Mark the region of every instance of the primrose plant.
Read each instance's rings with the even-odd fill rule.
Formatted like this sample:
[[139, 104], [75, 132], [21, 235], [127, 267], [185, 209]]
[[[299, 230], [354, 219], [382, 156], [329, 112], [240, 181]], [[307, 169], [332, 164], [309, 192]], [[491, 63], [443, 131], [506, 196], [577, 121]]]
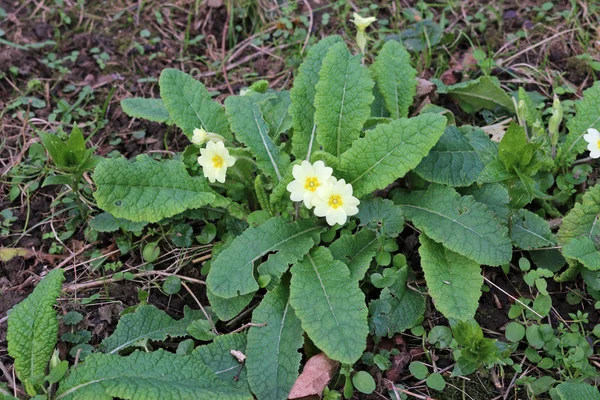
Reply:
[[[600, 185], [593, 186], [566, 217], [556, 236], [543, 217], [525, 208], [535, 200], [551, 213], [556, 211], [551, 201], [573, 202], [569, 184], [551, 194], [555, 177], [568, 174], [574, 161], [600, 126], [600, 84], [596, 83], [576, 105], [577, 115], [567, 123], [568, 135], [561, 132], [560, 102], [555, 106], [548, 130], [537, 106], [523, 89], [514, 93], [518, 105], [489, 75], [447, 87], [440, 82], [437, 91], [456, 101], [466, 113], [489, 109], [500, 115], [516, 116], [498, 143], [483, 130], [472, 126], [457, 126], [450, 110], [427, 104], [408, 117], [416, 92], [416, 72], [402, 43], [390, 39], [372, 56], [367, 57], [364, 30], [372, 20], [355, 18], [359, 29], [359, 54], [354, 55], [340, 36], [326, 37], [310, 48], [289, 91], [272, 91], [266, 81], [258, 81], [238, 95], [227, 96], [222, 107], [203, 84], [184, 72], [165, 68], [159, 79], [160, 99], [129, 98], [122, 101], [122, 108], [129, 116], [177, 126], [191, 141], [184, 151], [171, 159], [156, 160], [147, 155], [101, 160], [94, 169], [96, 205], [120, 221], [149, 224], [181, 219], [200, 220], [218, 230], [211, 258], [203, 267], [210, 310], [199, 323], [186, 316], [176, 324], [191, 323], [176, 331], [150, 326], [156, 321], [175, 326], [167, 317], [145, 319], [145, 313], [157, 313], [145, 307], [121, 319], [119, 332], [163, 332], [146, 336], [146, 341], [191, 335], [199, 341], [213, 341], [176, 357], [167, 351], [119, 353], [139, 340], [109, 347], [110, 351], [89, 356], [58, 385], [59, 398], [74, 398], [83, 393], [96, 398], [144, 398], [135, 390], [151, 390], [142, 384], [136, 389], [106, 366], [112, 363], [126, 369], [139, 364], [155, 366], [137, 371], [136, 379], [148, 383], [157, 373], [174, 384], [161, 386], [161, 398], [186, 398], [188, 388], [211, 388], [205, 398], [286, 399], [298, 375], [305, 336], [331, 359], [346, 364], [345, 372], [362, 357], [367, 345], [367, 336], [391, 336], [421, 323], [425, 309], [424, 294], [407, 286], [414, 273], [396, 241], [408, 218], [419, 235], [418, 261], [436, 309], [458, 326], [472, 326], [483, 283], [482, 266], [509, 265], [515, 248], [530, 255], [540, 269], [554, 269], [557, 281], [571, 279], [580, 273], [597, 288]], [[456, 374], [507, 361], [506, 345], [484, 338], [480, 330], [474, 330], [475, 346], [467, 339], [459, 342], [461, 366]], [[247, 334], [221, 335], [217, 330], [218, 322], [234, 320], [253, 302], [252, 323]], [[31, 395], [50, 388], [44, 381], [44, 366], [29, 374], [26, 353], [17, 367], [26, 370]], [[195, 368], [193, 386], [174, 368], [179, 362]], [[228, 353], [233, 349], [246, 355], [243, 367], [235, 368]], [[548, 267], [561, 245], [562, 262]]]

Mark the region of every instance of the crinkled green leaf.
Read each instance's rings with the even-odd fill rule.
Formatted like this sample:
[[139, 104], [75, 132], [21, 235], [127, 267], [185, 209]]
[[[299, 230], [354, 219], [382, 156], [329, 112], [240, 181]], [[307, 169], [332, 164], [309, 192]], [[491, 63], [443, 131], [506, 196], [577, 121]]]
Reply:
[[534, 150], [534, 146], [528, 142], [527, 136], [524, 128], [521, 126], [513, 122], [510, 125], [499, 144], [499, 159], [504, 165], [507, 171], [511, 171], [513, 167], [517, 167], [521, 168], [527, 166], [533, 157]]
[[392, 118], [397, 119], [403, 117], [407, 117], [409, 108], [412, 104], [416, 91], [416, 70], [410, 65], [410, 55], [406, 50], [403, 45], [394, 40], [389, 40], [384, 45], [377, 56], [372, 66], [373, 75], [378, 88], [383, 97], [386, 107]]
[[369, 75], [369, 71], [361, 64], [362, 55], [352, 56], [345, 43], [340, 42], [331, 46], [322, 62], [322, 66], [319, 72], [319, 80], [315, 87], [316, 91], [314, 102], [315, 111], [314, 120], [317, 126], [317, 142], [322, 146], [323, 150], [338, 157], [352, 145], [353, 141], [359, 138], [363, 125], [370, 115], [370, 105], [374, 98], [372, 94], [374, 83]]
[[197, 348], [190, 356], [184, 356], [167, 352], [162, 349], [149, 353], [137, 351], [126, 357], [110, 354], [91, 354], [60, 383], [55, 400], [67, 399], [88, 400], [110, 400], [114, 398], [137, 400], [154, 399], [168, 400], [189, 399], [223, 400], [254, 399], [248, 387], [244, 368], [237, 380], [232, 378], [240, 371], [239, 362], [230, 354], [230, 350], [245, 351], [245, 336], [236, 334], [217, 337], [211, 344]]
[[466, 320], [473, 318], [477, 309], [483, 282], [483, 278], [479, 264], [447, 249], [442, 245], [430, 239], [425, 235], [421, 234], [419, 238], [421, 245], [419, 249], [419, 254], [421, 258], [421, 265], [425, 274], [425, 278], [429, 294], [432, 296], [435, 306], [447, 319]]
[[502, 89], [488, 76], [483, 76], [478, 79], [459, 83], [447, 87], [447, 91], [450, 96], [458, 101], [460, 106], [464, 111], [472, 113], [484, 109], [492, 110], [500, 106], [510, 111], [514, 112], [514, 106], [510, 96]]
[[562, 251], [564, 257], [576, 259], [584, 265], [587, 269], [597, 271], [595, 270], [600, 270], [600, 252], [596, 247], [595, 243], [588, 237], [583, 236], [572, 239], [563, 246]]
[[228, 121], [222, 106], [211, 99], [210, 94], [204, 85], [189, 75], [176, 69], [167, 68], [162, 71], [159, 81], [161, 97], [168, 112], [174, 123], [191, 139], [194, 128], [202, 128], [209, 132], [220, 134], [228, 140], [232, 139]]
[[288, 131], [292, 125], [292, 119], [289, 113], [289, 108], [291, 103], [290, 92], [286, 90], [272, 94], [276, 97], [268, 99], [260, 104], [264, 120], [266, 121], [269, 127], [269, 135], [273, 140], [277, 141], [279, 135], [284, 132]]
[[472, 196], [461, 196], [451, 187], [433, 184], [425, 191], [415, 191], [411, 193], [399, 193], [394, 196], [394, 202], [403, 207], [406, 219], [411, 219], [416, 227], [430, 238], [451, 250], [475, 261], [480, 264], [493, 265], [499, 265], [509, 262], [512, 256], [512, 247], [508, 234], [507, 227], [501, 224], [494, 214], [482, 203], [477, 202]]
[[488, 208], [496, 214], [501, 221], [507, 221], [509, 213], [508, 205], [510, 200], [508, 190], [502, 185], [498, 183], [490, 183], [488, 184], [484, 184], [480, 186], [474, 185], [464, 189], [460, 192], [464, 195], [469, 195], [474, 196], [475, 200], [488, 206]]
[[583, 138], [589, 128], [594, 128], [600, 131], [600, 81], [598, 81], [591, 87], [583, 92], [583, 98], [575, 103], [576, 112], [574, 117], [568, 121], [567, 126], [569, 132], [564, 143], [561, 147], [558, 162], [563, 165], [570, 165], [575, 159], [577, 155], [585, 151], [587, 147], [587, 143]]
[[401, 207], [395, 205], [392, 201], [378, 197], [362, 201], [359, 208], [359, 212], [356, 216], [360, 221], [360, 225], [365, 226], [369, 229], [390, 237], [397, 237], [403, 230], [405, 222]]
[[323, 59], [332, 45], [344, 41], [340, 36], [334, 35], [325, 38], [309, 48], [307, 55], [298, 70], [298, 73], [294, 80], [294, 85], [290, 91], [291, 104], [290, 110], [293, 120], [292, 153], [296, 159], [304, 160], [305, 159], [310, 160], [310, 156], [314, 150], [318, 149], [316, 142], [316, 125], [314, 121], [314, 116], [315, 112], [314, 101], [316, 91], [315, 87], [319, 79], [319, 72], [322, 66]]
[[408, 278], [408, 267], [406, 266], [398, 271], [398, 278], [395, 284], [391, 287], [382, 289], [380, 299], [372, 300], [369, 304], [369, 327], [371, 332], [379, 337], [387, 336], [392, 337], [395, 333], [399, 333], [414, 326], [423, 315], [425, 311], [425, 299], [423, 295], [413, 290], [409, 289], [406, 285]]
[[480, 174], [484, 170], [484, 165], [475, 149], [472, 147], [467, 138], [463, 136], [456, 126], [448, 126], [439, 140], [429, 153], [420, 163], [415, 169], [415, 172], [425, 179], [431, 182], [445, 184], [451, 186], [468, 186], [475, 182]]
[[[8, 353], [14, 360], [14, 368], [17, 376], [28, 388], [36, 384], [45, 376], [46, 369], [57, 341], [58, 327], [58, 321], [54, 307], [61, 292], [64, 274], [62, 269], [54, 269], [43, 279], [39, 283], [31, 294], [24, 300], [12, 308], [8, 318], [7, 340], [8, 344]], [[28, 389], [28, 394], [33, 395], [32, 391]]]
[[166, 313], [152, 305], [139, 305], [134, 313], [130, 313], [121, 317], [113, 334], [102, 341], [101, 347], [103, 352], [110, 354], [118, 354], [119, 351], [135, 346], [144, 345], [148, 340], [163, 341], [168, 337], [178, 337], [187, 336], [186, 328], [192, 320], [191, 316], [187, 316], [179, 320], [175, 320]]
[[287, 269], [289, 265], [303, 257], [314, 244], [313, 235], [324, 229], [313, 220], [303, 220], [292, 223], [287, 222], [283, 217], [274, 217], [257, 227], [251, 227], [238, 237], [212, 261], [211, 268], [207, 278], [207, 284], [210, 291], [218, 297], [230, 298], [254, 292], [260, 288], [254, 278], [254, 263], [270, 253], [274, 252], [262, 266], [268, 273], [281, 276]]
[[243, 96], [230, 96], [225, 100], [226, 112], [237, 140], [245, 144], [255, 156], [257, 166], [268, 176], [281, 182], [283, 172], [290, 161], [288, 155], [275, 145], [269, 134], [269, 126], [263, 117], [259, 99], [265, 97], [261, 95], [249, 95]]
[[600, 400], [600, 392], [597, 387], [592, 386], [585, 383], [569, 383], [565, 382], [560, 384], [556, 386], [555, 391], [557, 396], [555, 400]]
[[99, 214], [93, 218], [89, 222], [89, 226], [93, 229], [99, 232], [113, 232], [122, 229], [129, 232], [140, 232], [148, 223], [144, 221], [140, 222], [135, 222], [131, 221], [121, 218], [115, 218], [112, 214], [105, 212]]
[[553, 247], [556, 243], [554, 237], [547, 222], [542, 218], [536, 214], [524, 209], [521, 209], [511, 217], [510, 236], [512, 241], [515, 246], [524, 250], [530, 250], [543, 247]]
[[[600, 183], [592, 187], [582, 196], [582, 202], [575, 205], [563, 219], [561, 226], [557, 234], [557, 241], [559, 246], [564, 246], [573, 239], [580, 237], [587, 237], [593, 240], [597, 240], [600, 235], [600, 202]], [[565, 255], [568, 260], [570, 258]]]
[[150, 121], [164, 123], [170, 121], [170, 115], [162, 99], [158, 99], [137, 97], [127, 98], [120, 101], [121, 107], [126, 114], [131, 117], [144, 119]]
[[247, 356], [246, 366], [249, 385], [258, 399], [273, 400], [286, 399], [297, 377], [302, 356], [297, 350], [303, 346], [303, 332], [300, 321], [296, 316], [294, 310], [290, 305], [288, 282], [283, 282], [277, 288], [266, 294], [261, 303], [254, 311], [252, 315], [252, 322], [259, 324], [266, 323], [266, 326], [251, 327], [248, 333]]
[[352, 364], [360, 358], [366, 347], [366, 338], [368, 334], [367, 317], [367, 309], [364, 295], [358, 286], [358, 281], [352, 279], [347, 266], [338, 260], [334, 260], [329, 250], [323, 247], [317, 247], [292, 267], [292, 277], [290, 291], [290, 302], [302, 324], [303, 328], [316, 346], [322, 350], [331, 358], [347, 364]]
[[346, 181], [353, 185], [355, 196], [361, 197], [378, 189], [382, 189], [404, 175], [419, 164], [442, 135], [446, 124], [446, 118], [435, 114], [425, 114], [409, 119], [403, 118], [393, 121], [388, 124], [379, 125], [375, 128], [366, 132], [365, 137], [355, 141], [350, 149], [341, 156], [341, 172]]
[[164, 218], [170, 217], [188, 209], [197, 208], [210, 203], [216, 198], [205, 180], [199, 177], [191, 177], [187, 172], [182, 161], [170, 160], [158, 162], [146, 155], [138, 155], [135, 162], [131, 162], [123, 158], [103, 160], [96, 168], [93, 177], [98, 189], [94, 194], [100, 208], [110, 213], [117, 218], [122, 218], [135, 222], [156, 222]]
[[351, 278], [357, 280], [364, 278], [365, 274], [369, 267], [371, 262], [377, 251], [379, 241], [375, 233], [367, 229], [363, 228], [355, 234], [343, 235], [328, 247], [331, 252], [334, 259], [344, 262], [349, 268]]
[[229, 321], [238, 315], [253, 299], [255, 292], [253, 292], [243, 295], [230, 298], [224, 298], [217, 296], [207, 288], [207, 297], [211, 305], [213, 311], [216, 313], [220, 320]]

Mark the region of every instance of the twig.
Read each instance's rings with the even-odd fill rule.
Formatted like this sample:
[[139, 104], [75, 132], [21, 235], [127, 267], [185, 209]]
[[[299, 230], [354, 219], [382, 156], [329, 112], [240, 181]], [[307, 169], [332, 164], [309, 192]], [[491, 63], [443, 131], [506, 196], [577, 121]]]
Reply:
[[211, 326], [212, 330], [215, 334], [215, 335], [219, 335], [219, 333], [216, 328], [210, 316], [206, 311], [198, 299], [195, 295], [183, 281], [182, 285], [188, 292], [196, 302], [200, 308], [202, 312], [209, 322]]
[[60, 263], [58, 264], [56, 268], [61, 268], [68, 263], [73, 259], [84, 252], [85, 251], [93, 246], [94, 246], [95, 243], [89, 243], [81, 249], [74, 253], [72, 253]]
[[541, 318], [543, 318], [544, 317], [521, 301], [504, 290], [497, 285], [492, 282], [487, 278], [484, 275], [484, 280], [489, 284], [490, 284], [510, 298], [517, 302], [524, 307], [536, 315]]
[[0, 369], [3, 373], [8, 383], [9, 387], [12, 387], [14, 391], [16, 398], [16, 387], [15, 382], [12, 376], [9, 372], [5, 365], [3, 364], [1, 360], [0, 361]]
[[505, 59], [504, 62], [505, 65], [509, 63], [509, 62], [523, 54], [528, 52], [533, 49], [538, 47], [562, 35], [577, 30], [575, 29], [570, 29], [556, 34], [539, 42], [534, 45], [530, 46], [519, 52]]
[[262, 327], [267, 325], [267, 323], [254, 323], [250, 322], [230, 332], [231, 333], [237, 333], [247, 328], [254, 327]]
[[307, 7], [309, 15], [309, 25], [308, 29], [301, 52], [303, 55], [308, 45], [313, 26], [313, 11], [308, 0], [302, 0], [306, 7]]
[[[114, 276], [109, 278], [87, 282], [79, 284], [72, 284], [66, 287], [62, 290], [65, 292], [70, 292], [87, 289], [95, 287], [102, 286], [106, 284], [112, 283], [123, 280], [123, 278], [116, 279]], [[181, 275], [174, 274], [163, 271], [145, 271], [134, 275], [136, 279], [137, 278], [143, 277], [151, 275], [171, 276], [175, 276], [183, 280], [193, 283], [204, 285], [206, 284], [204, 281], [193, 278], [188, 277]]]
[[401, 398], [398, 393], [398, 391], [421, 400], [436, 400], [433, 398], [428, 396], [417, 394], [401, 388], [396, 387], [392, 381], [386, 380], [388, 382], [397, 398]]

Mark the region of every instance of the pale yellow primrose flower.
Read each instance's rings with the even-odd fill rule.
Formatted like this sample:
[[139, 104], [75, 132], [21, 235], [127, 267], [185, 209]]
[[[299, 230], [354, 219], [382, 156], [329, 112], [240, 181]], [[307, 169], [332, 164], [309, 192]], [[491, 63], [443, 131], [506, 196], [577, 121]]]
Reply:
[[589, 132], [582, 137], [588, 142], [587, 148], [590, 152], [590, 158], [600, 158], [600, 132], [593, 128], [589, 128], [587, 132]]
[[354, 20], [351, 21], [356, 25], [357, 29], [356, 41], [362, 53], [364, 54], [367, 40], [366, 39], [365, 30], [369, 25], [377, 20], [375, 17], [371, 17], [363, 18], [359, 14], [355, 13], [353, 14]]
[[287, 185], [286, 189], [291, 193], [290, 197], [292, 201], [303, 201], [305, 206], [310, 209], [314, 206], [312, 202], [316, 194], [317, 189], [326, 183], [331, 177], [333, 171], [331, 167], [326, 167], [323, 161], [317, 161], [313, 164], [305, 160], [304, 160], [301, 165], [294, 165], [292, 172], [294, 180]]
[[226, 177], [226, 172], [227, 168], [233, 166], [235, 163], [235, 158], [229, 155], [229, 151], [225, 147], [223, 142], [208, 141], [206, 148], [200, 149], [200, 155], [197, 160], [199, 164], [203, 167], [203, 175], [212, 183], [216, 181], [224, 184]]
[[375, 17], [369, 17], [365, 18], [356, 13], [353, 13], [354, 20], [351, 21], [356, 25], [356, 26], [359, 30], [364, 31], [369, 25], [377, 20]]
[[215, 133], [209, 132], [202, 128], [197, 128], [193, 130], [193, 137], [191, 138], [191, 142], [199, 146], [203, 144], [208, 141], [219, 142], [223, 142], [224, 140], [223, 136]]
[[342, 225], [346, 223], [348, 217], [358, 213], [357, 207], [360, 203], [358, 199], [352, 195], [353, 189], [351, 184], [346, 183], [344, 179], [337, 180], [333, 176], [326, 184], [322, 185], [317, 189], [315, 198], [313, 199], [314, 211], [315, 215], [321, 217], [326, 217], [327, 223], [331, 226], [338, 224]]

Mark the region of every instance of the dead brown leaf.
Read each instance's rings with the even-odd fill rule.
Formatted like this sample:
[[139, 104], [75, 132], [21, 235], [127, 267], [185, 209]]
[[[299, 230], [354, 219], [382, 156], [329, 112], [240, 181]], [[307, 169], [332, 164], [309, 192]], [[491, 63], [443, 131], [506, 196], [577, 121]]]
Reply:
[[297, 379], [292, 388], [288, 397], [290, 399], [295, 399], [313, 395], [321, 395], [324, 389], [332, 378], [339, 365], [339, 362], [329, 359], [324, 353], [320, 353], [309, 359], [302, 372]]

